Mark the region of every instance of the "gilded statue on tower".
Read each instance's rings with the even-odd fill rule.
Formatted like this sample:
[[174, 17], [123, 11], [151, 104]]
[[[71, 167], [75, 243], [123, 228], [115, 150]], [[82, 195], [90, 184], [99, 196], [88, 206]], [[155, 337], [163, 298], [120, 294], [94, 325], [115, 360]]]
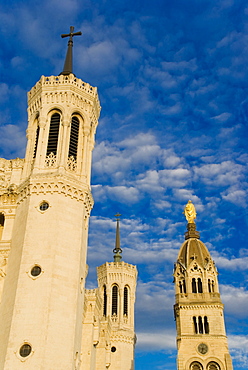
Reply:
[[194, 206], [191, 200], [190, 199], [184, 209], [184, 214], [188, 223], [195, 223], [194, 219], [196, 218], [196, 214], [197, 214]]

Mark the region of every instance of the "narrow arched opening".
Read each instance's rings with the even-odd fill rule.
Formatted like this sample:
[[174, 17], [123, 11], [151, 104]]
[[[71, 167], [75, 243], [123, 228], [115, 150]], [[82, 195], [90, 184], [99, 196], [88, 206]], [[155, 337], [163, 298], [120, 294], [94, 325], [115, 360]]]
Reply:
[[198, 278], [197, 282], [198, 284], [198, 293], [202, 293], [203, 291], [202, 286], [202, 282], [201, 278]]
[[202, 318], [200, 315], [198, 318], [198, 326], [199, 334], [203, 334], [203, 325]]
[[194, 332], [196, 334], [198, 334], [197, 320], [195, 316], [193, 318]]
[[209, 334], [209, 325], [207, 316], [204, 316], [204, 328], [205, 334]]
[[186, 282], [184, 278], [183, 283], [183, 291], [186, 295]]
[[183, 286], [181, 281], [179, 281], [179, 287], [180, 293], [183, 293]]
[[106, 287], [104, 284], [103, 291], [103, 314], [106, 318], [107, 314], [107, 294]]
[[40, 130], [40, 126], [38, 125], [37, 125], [35, 138], [34, 149], [33, 155], [33, 159], [37, 157], [36, 156], [38, 144]]
[[76, 162], [77, 158], [78, 143], [79, 133], [79, 127], [80, 123], [78, 117], [74, 116], [72, 116], [71, 124], [70, 137], [69, 145], [68, 158], [73, 158]]
[[123, 308], [123, 312], [124, 316], [128, 316], [128, 288], [126, 285], [124, 288], [124, 295]]
[[2, 213], [0, 213], [0, 240], [2, 240], [2, 236], [4, 228], [5, 218], [4, 214]]
[[210, 279], [208, 279], [208, 290], [210, 294], [212, 291], [211, 287], [212, 289], [212, 287]]
[[192, 280], [192, 293], [197, 293], [197, 289], [196, 280], [194, 277]]
[[118, 288], [115, 284], [112, 289], [112, 315], [117, 315], [118, 313]]
[[46, 155], [48, 156], [52, 154], [55, 156], [57, 155], [58, 139], [59, 135], [60, 121], [60, 114], [58, 113], [54, 113], [51, 117], [50, 123], [49, 134], [48, 138], [47, 151]]

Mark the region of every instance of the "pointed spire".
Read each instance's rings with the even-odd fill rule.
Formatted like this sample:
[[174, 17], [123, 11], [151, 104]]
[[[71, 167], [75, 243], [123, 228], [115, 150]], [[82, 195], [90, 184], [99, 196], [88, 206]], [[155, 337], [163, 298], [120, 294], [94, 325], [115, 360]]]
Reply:
[[68, 75], [71, 73], [73, 73], [73, 65], [72, 58], [73, 60], [72, 53], [73, 41], [73, 37], [77, 35], [82, 35], [82, 32], [75, 32], [74, 34], [74, 28], [72, 25], [70, 28], [70, 33], [68, 34], [62, 34], [61, 36], [62, 38], [69, 37], [67, 52], [65, 61], [64, 66], [63, 72], [60, 73], [60, 75]]
[[122, 252], [122, 250], [120, 246], [120, 230], [119, 223], [121, 214], [118, 213], [115, 215], [117, 223], [116, 230], [116, 239], [115, 248], [113, 249], [114, 257], [114, 262], [120, 262], [122, 258], [121, 254]]

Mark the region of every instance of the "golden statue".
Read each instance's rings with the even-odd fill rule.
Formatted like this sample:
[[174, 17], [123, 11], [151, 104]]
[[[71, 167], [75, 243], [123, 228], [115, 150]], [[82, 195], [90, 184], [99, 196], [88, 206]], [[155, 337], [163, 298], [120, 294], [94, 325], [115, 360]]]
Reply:
[[191, 200], [190, 199], [184, 209], [184, 214], [188, 223], [195, 223], [194, 220], [196, 218], [196, 214], [197, 214], [194, 206]]

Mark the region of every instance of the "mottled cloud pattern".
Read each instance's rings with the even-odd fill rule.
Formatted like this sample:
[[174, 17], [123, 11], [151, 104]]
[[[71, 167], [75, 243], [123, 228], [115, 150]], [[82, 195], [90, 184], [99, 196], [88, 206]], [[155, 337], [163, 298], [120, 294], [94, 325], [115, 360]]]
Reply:
[[248, 6], [244, 0], [195, 0], [170, 2], [162, 0], [150, 1], [116, 1], [42, 0], [38, 2], [11, 0], [1, 6], [0, 99], [0, 140], [1, 156], [6, 158], [23, 157], [25, 152], [26, 108], [26, 93], [42, 75], [57, 75], [62, 71], [67, 42], [59, 36], [68, 31], [71, 24], [84, 35], [74, 42], [74, 69], [76, 76], [98, 87], [102, 108], [93, 157], [92, 187], [95, 203], [90, 224], [88, 262], [89, 266], [88, 287], [96, 286], [94, 267], [112, 258], [115, 236], [114, 213], [122, 213], [121, 240], [124, 261], [138, 265], [139, 277], [137, 290], [136, 321], [137, 336], [136, 369], [175, 369], [175, 328], [172, 309], [174, 298], [172, 279], [173, 264], [184, 237], [186, 222], [182, 213], [185, 204], [191, 198], [197, 209], [197, 228], [211, 252], [218, 268], [222, 296], [225, 307], [227, 332], [235, 370], [247, 369], [247, 332], [248, 318], [246, 310], [248, 295], [247, 209], [248, 65], [248, 30], [247, 26]]

